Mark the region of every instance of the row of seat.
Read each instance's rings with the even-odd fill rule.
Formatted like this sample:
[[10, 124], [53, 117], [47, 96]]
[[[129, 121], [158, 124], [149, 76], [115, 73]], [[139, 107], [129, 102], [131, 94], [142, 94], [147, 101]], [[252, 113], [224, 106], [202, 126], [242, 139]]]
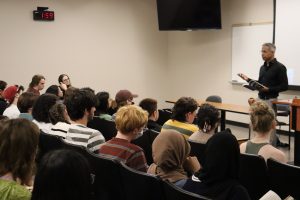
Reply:
[[[64, 142], [64, 140], [56, 136], [43, 133], [41, 133], [40, 136], [42, 143], [40, 143], [42, 150], [46, 150], [45, 141], [48, 146], [51, 140], [51, 148], [55, 149], [64, 148], [71, 149], [80, 153], [88, 160], [91, 166], [91, 170], [94, 177], [92, 199], [99, 200], [97, 199], [108, 200], [112, 199], [129, 200], [138, 200], [142, 199], [147, 200], [157, 199], [158, 200], [162, 199], [167, 200], [190, 200], [209, 199], [204, 197], [188, 192], [177, 187], [170, 183], [163, 181], [157, 177], [152, 175], [137, 171], [123, 164], [88, 151], [86, 148]], [[47, 152], [39, 152], [43, 154]], [[47, 149], [48, 152], [51, 149]]]

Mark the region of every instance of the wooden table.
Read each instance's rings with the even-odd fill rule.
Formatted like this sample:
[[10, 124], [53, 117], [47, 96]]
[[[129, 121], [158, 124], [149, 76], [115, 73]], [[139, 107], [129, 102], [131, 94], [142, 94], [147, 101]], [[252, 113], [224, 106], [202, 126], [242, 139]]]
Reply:
[[[207, 103], [214, 106], [215, 107], [219, 110], [221, 111], [221, 119], [220, 123], [221, 131], [224, 130], [225, 130], [226, 122], [226, 112], [229, 112], [242, 114], [246, 114], [248, 115], [250, 113], [249, 108], [249, 106], [245, 106], [233, 104], [223, 103], [208, 102], [203, 100], [197, 100], [199, 106], [204, 103]], [[168, 100], [165, 102], [169, 103], [173, 103], [173, 104], [177, 101], [172, 101]]]

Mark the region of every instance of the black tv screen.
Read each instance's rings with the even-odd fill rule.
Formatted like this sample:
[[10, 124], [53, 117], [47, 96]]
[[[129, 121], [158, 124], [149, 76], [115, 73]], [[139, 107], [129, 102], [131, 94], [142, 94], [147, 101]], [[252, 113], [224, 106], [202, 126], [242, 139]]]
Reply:
[[158, 14], [159, 30], [185, 30], [208, 29], [221, 29], [221, 5], [220, 0], [157, 0], [157, 8]]

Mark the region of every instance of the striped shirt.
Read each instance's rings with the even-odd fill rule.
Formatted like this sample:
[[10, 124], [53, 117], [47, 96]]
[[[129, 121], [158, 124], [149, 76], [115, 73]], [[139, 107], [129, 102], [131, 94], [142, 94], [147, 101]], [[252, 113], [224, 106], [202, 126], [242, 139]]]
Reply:
[[196, 125], [182, 122], [175, 120], [171, 119], [164, 123], [164, 125], [162, 127], [161, 132], [165, 130], [167, 130], [172, 129], [177, 131], [183, 134], [187, 140], [194, 132], [200, 131], [199, 130], [199, 129]]
[[97, 130], [89, 128], [83, 125], [77, 124], [71, 124], [66, 134], [65, 142], [73, 144], [83, 146], [89, 149], [90, 151], [95, 152], [97, 153], [101, 144], [105, 142], [105, 140], [102, 134]]
[[70, 127], [70, 124], [68, 124], [64, 122], [58, 122], [54, 125], [53, 125], [49, 133], [49, 134], [59, 136], [65, 138], [66, 138], [67, 133]]
[[147, 172], [148, 167], [145, 156], [143, 150], [143, 149], [136, 145], [131, 143], [128, 141], [124, 139], [117, 138], [113, 138], [102, 145], [101, 146], [99, 152], [100, 155], [106, 157], [110, 159], [113, 159], [124, 163], [128, 166], [132, 168], [143, 172]]

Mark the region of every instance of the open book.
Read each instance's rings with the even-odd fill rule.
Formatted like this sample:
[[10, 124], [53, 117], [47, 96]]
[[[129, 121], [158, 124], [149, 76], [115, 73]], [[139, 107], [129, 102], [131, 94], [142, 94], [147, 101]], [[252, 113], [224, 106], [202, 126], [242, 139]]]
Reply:
[[[266, 194], [259, 199], [260, 200], [282, 200], [279, 195], [274, 192], [275, 191], [269, 190]], [[284, 199], [285, 200], [294, 200], [294, 198], [290, 196], [289, 196]]]
[[251, 90], [259, 90], [265, 87], [265, 86], [254, 80], [251, 80], [247, 83], [249, 84], [243, 84], [243, 88], [244, 87]]

